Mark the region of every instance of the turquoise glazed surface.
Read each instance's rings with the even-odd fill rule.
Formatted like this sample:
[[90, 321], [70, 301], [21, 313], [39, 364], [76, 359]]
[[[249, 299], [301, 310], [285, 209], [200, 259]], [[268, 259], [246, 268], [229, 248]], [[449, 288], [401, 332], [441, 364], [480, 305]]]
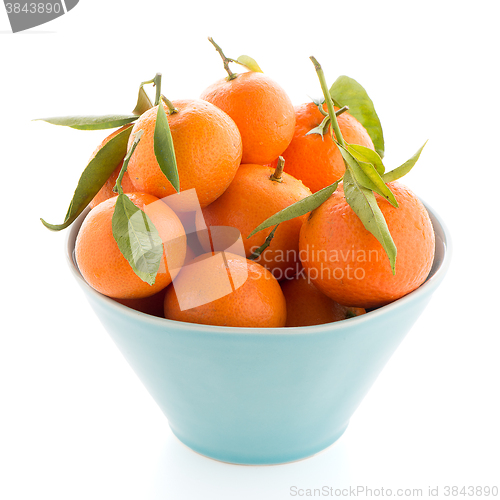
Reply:
[[95, 312], [119, 349], [164, 413], [174, 434], [189, 447], [202, 454], [221, 461], [240, 464], [272, 464], [290, 462], [313, 455], [335, 442], [344, 432], [352, 415], [393, 353], [424, 309], [446, 273], [450, 261], [449, 235], [437, 216], [429, 209], [436, 235], [436, 253], [434, 265], [428, 280], [417, 290], [393, 303], [362, 316], [335, 323], [310, 327], [266, 329], [218, 327], [178, 322], [147, 315], [128, 308], [97, 292], [85, 283], [73, 260], [74, 242], [85, 213], [74, 224], [67, 239], [67, 254], [71, 270]]

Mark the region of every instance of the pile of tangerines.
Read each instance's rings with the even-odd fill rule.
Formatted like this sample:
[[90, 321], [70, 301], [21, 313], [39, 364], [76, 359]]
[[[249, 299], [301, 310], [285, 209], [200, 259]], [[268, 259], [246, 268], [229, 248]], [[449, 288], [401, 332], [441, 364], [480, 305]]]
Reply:
[[[204, 90], [199, 99], [169, 100], [161, 94], [161, 74], [141, 85], [137, 106], [132, 115], [46, 119], [52, 123], [83, 129], [117, 128], [94, 152], [80, 180], [63, 225], [44, 224], [54, 231], [69, 226], [87, 206], [91, 207], [80, 228], [75, 245], [75, 259], [83, 278], [96, 290], [138, 311], [179, 321], [234, 327], [266, 327], [307, 326], [343, 320], [390, 303], [421, 286], [430, 272], [434, 255], [434, 232], [426, 208], [410, 190], [396, 180], [413, 166], [420, 152], [400, 167], [386, 174], [382, 161], [383, 138], [374, 109], [363, 88], [353, 80], [344, 79], [338, 88], [325, 91], [324, 75], [317, 61], [312, 58], [323, 90], [323, 99], [294, 106], [281, 86], [262, 72], [252, 58], [229, 59], [211, 39], [222, 58], [228, 75]], [[245, 256], [235, 255], [227, 248], [217, 248], [212, 228], [235, 227], [241, 235]], [[177, 192], [195, 190], [200, 209], [191, 221], [183, 207], [168, 202]], [[218, 298], [187, 308], [180, 306], [200, 291], [201, 277], [210, 276], [209, 285]], [[152, 83], [156, 89], [156, 100], [151, 102], [143, 87]], [[229, 63], [245, 66], [245, 72], [232, 73]], [[186, 224], [196, 225], [197, 231], [186, 231]], [[230, 293], [223, 292], [229, 279]], [[216, 253], [224, 257], [214, 261]]]

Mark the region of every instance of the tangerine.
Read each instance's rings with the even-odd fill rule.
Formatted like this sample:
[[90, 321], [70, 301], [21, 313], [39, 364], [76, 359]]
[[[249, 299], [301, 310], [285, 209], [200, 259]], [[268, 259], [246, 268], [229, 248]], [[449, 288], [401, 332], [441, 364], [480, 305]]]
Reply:
[[295, 122], [295, 114], [293, 104], [283, 88], [270, 78], [262, 73], [250, 71], [235, 75], [232, 79], [224, 78], [214, 83], [202, 92], [201, 98], [215, 105], [227, 113], [235, 122], [241, 134], [243, 145], [242, 163], [249, 164], [253, 163], [260, 164], [270, 163], [275, 159], [287, 148], [294, 134]]
[[183, 265], [186, 253], [186, 237], [182, 224], [172, 209], [156, 197], [143, 193], [131, 193], [126, 194], [132, 202], [147, 214], [156, 228], [163, 242], [163, 260], [153, 285], [150, 285], [137, 276], [129, 263], [121, 253], [112, 233], [112, 218], [117, 198], [113, 197], [101, 203], [89, 212], [82, 225], [77, 236], [75, 246], [75, 256], [78, 267], [83, 277], [87, 283], [99, 292], [110, 297], [120, 299], [134, 299], [151, 296], [166, 287], [172, 280], [176, 273], [170, 273], [169, 268], [177, 270]]
[[[286, 162], [287, 172], [303, 182], [314, 193], [327, 186], [332, 184], [344, 175], [345, 167], [343, 159], [329, 132], [327, 132], [322, 136], [316, 133], [307, 134], [314, 128], [320, 125], [324, 118], [317, 105], [311, 102], [300, 105], [295, 107], [296, 123], [293, 137], [289, 145], [282, 155]], [[374, 149], [373, 143], [368, 133], [358, 120], [345, 111], [336, 118], [345, 142], [349, 144], [357, 144]], [[326, 112], [326, 104], [322, 107]], [[273, 166], [278, 162], [274, 161]]]
[[345, 199], [342, 182], [329, 199], [311, 213], [302, 226], [300, 237], [300, 259], [315, 286], [327, 296], [343, 305], [367, 308], [381, 307], [413, 291], [424, 282], [430, 271], [434, 259], [435, 238], [432, 224], [428, 212], [417, 196], [404, 185], [395, 181], [387, 184], [399, 203], [399, 208], [395, 208], [384, 197], [374, 194], [397, 249], [396, 272], [394, 276], [388, 258], [381, 244], [365, 227]]
[[329, 298], [317, 289], [310, 281], [305, 273], [300, 273], [297, 277], [280, 283], [286, 300], [287, 308], [287, 317], [286, 326], [290, 327], [309, 326], [330, 323], [354, 317], [366, 313], [365, 309], [343, 306]]
[[[241, 137], [236, 125], [228, 115], [212, 104], [205, 101], [194, 99], [190, 100], [177, 100], [172, 103], [176, 110], [171, 112], [166, 104], [162, 102], [167, 114], [175, 152], [181, 191], [195, 188], [201, 207], [207, 206], [221, 195], [232, 181], [240, 163], [242, 151]], [[134, 134], [142, 129], [143, 133], [140, 141], [129, 162], [127, 170], [137, 191], [146, 192], [160, 198], [175, 194], [175, 189], [160, 169], [154, 151], [154, 135], [157, 111], [157, 105], [144, 113], [135, 123], [129, 141], [129, 148], [134, 140]]]
[[279, 284], [269, 271], [257, 263], [227, 252], [217, 252], [200, 255], [188, 265], [184, 266], [173, 283], [166, 291], [164, 307], [165, 317], [173, 320], [193, 323], [234, 327], [284, 327], [286, 320], [286, 303]]

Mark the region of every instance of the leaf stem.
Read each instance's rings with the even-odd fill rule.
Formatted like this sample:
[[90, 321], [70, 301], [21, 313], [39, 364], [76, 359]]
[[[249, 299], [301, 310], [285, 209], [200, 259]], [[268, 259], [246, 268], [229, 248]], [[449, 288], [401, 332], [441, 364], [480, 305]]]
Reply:
[[159, 105], [161, 97], [161, 82], [162, 74], [158, 72], [153, 80], [154, 85], [156, 89], [155, 103], [154, 104], [155, 106]]
[[279, 156], [277, 164], [275, 171], [270, 177], [271, 180], [277, 182], [281, 183], [283, 182], [282, 175], [284, 169], [285, 161], [283, 157]]
[[121, 185], [122, 180], [127, 169], [129, 161], [139, 142], [143, 133], [142, 129], [134, 134], [134, 140], [124, 159], [122, 167], [118, 176], [116, 182], [115, 186], [113, 187], [113, 191], [119, 194], [124, 194], [123, 189]]
[[310, 58], [314, 65], [318, 76], [328, 110], [332, 126], [334, 132], [338, 142], [344, 147], [346, 147], [337, 120], [332, 99], [327, 86], [325, 77], [321, 66], [314, 56], [311, 56]]
[[233, 73], [229, 67], [229, 62], [233, 62], [233, 60], [229, 58], [227, 58], [220, 47], [215, 42], [212, 37], [208, 37], [208, 39], [212, 44], [215, 48], [223, 60], [224, 68], [228, 74], [228, 80], [232, 80], [232, 79], [236, 78], [237, 74]]
[[143, 87], [145, 85], [152, 84], [154, 83], [154, 79], [150, 79], [152, 80], [145, 81], [140, 84], [140, 87]]
[[146, 81], [142, 82], [140, 86], [141, 88], [145, 85], [152, 84], [156, 87], [156, 94], [154, 106], [156, 106], [159, 104], [161, 95], [161, 81], [162, 75], [161, 73], [157, 73], [153, 79]]
[[279, 222], [270, 233], [265, 240], [263, 244], [252, 253], [248, 258], [248, 260], [257, 260], [264, 251], [266, 249], [270, 246], [272, 240], [279, 225]]

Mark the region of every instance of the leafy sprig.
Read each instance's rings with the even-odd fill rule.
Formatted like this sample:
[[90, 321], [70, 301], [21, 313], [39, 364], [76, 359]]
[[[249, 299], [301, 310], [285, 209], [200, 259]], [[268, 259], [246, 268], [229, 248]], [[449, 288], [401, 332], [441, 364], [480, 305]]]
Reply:
[[[398, 202], [387, 184], [407, 174], [413, 167], [418, 159], [425, 144], [409, 160], [399, 167], [386, 173], [382, 158], [384, 151], [384, 141], [381, 125], [371, 100], [361, 85], [351, 78], [341, 77], [328, 89], [322, 68], [315, 58], [311, 57], [319, 79], [324, 99], [314, 101], [325, 118], [319, 126], [313, 129], [308, 133], [318, 133], [323, 136], [329, 130], [332, 138], [341, 153], [345, 166], [345, 172], [342, 178], [334, 183], [278, 212], [263, 222], [250, 233], [249, 237], [262, 230], [275, 225], [272, 235], [279, 224], [304, 214], [317, 208], [329, 198], [337, 188], [340, 181], [343, 181], [344, 195], [347, 202], [359, 218], [367, 230], [377, 238], [387, 254], [393, 274], [395, 274], [397, 250], [382, 212], [376, 200], [375, 192], [397, 208]], [[345, 106], [366, 128], [375, 146], [375, 151], [360, 145], [345, 143], [337, 119], [340, 110], [335, 111], [334, 105], [341, 109]], [[271, 243], [271, 233], [264, 244], [266, 249]], [[328, 113], [322, 108], [326, 102]]]
[[138, 106], [141, 99], [141, 90], [145, 93], [143, 90], [144, 85], [153, 84], [156, 89], [156, 94], [154, 106], [157, 106], [157, 110], [154, 133], [154, 148], [155, 156], [161, 171], [167, 178], [177, 192], [179, 192], [180, 188], [178, 172], [172, 137], [168, 121], [167, 115], [164, 108], [163, 103], [167, 105], [170, 115], [178, 113], [177, 109], [161, 92], [161, 87], [162, 73], [157, 73], [153, 79], [143, 82], [140, 87]]
[[134, 140], [125, 158], [115, 186], [118, 196], [112, 218], [112, 233], [120, 251], [132, 268], [137, 276], [150, 285], [154, 284], [163, 254], [163, 246], [161, 238], [157, 230], [147, 214], [133, 203], [128, 196], [124, 194], [121, 184], [122, 179], [131, 157], [140, 141], [143, 131], [139, 130], [135, 135]]
[[[134, 135], [134, 139], [127, 150], [134, 121], [154, 106], [158, 106], [154, 134], [154, 152], [161, 170], [176, 190], [180, 191], [180, 185], [173, 142], [166, 112], [163, 103], [168, 107], [168, 115], [179, 112], [168, 99], [161, 94], [161, 74], [157, 73], [153, 79], [141, 83], [135, 108], [131, 115], [76, 116], [40, 119], [49, 123], [66, 126], [81, 130], [97, 130], [124, 126], [124, 129], [120, 131], [103, 146], [88, 163], [81, 176], [67, 212], [63, 224], [53, 225], [41, 219], [42, 223], [51, 230], [58, 231], [66, 228], [74, 222], [104, 185], [118, 165], [123, 162], [114, 189], [118, 194], [112, 218], [112, 230], [113, 236], [121, 252], [137, 275], [150, 285], [154, 284], [163, 253], [163, 244], [157, 229], [144, 211], [137, 207], [123, 191], [121, 183], [130, 161], [142, 137], [143, 130], [138, 130]], [[143, 87], [148, 84], [152, 84], [157, 88], [154, 105]]]
[[212, 37], [208, 37], [208, 39], [212, 44], [215, 48], [221, 57], [223, 61], [224, 67], [228, 75], [227, 79], [231, 80], [237, 77], [237, 73], [233, 73], [229, 67], [229, 63], [235, 63], [245, 67], [251, 71], [263, 73], [262, 69], [260, 67], [256, 61], [251, 57], [247, 55], [242, 55], [235, 59], [226, 57], [224, 53], [218, 44], [216, 44]]

